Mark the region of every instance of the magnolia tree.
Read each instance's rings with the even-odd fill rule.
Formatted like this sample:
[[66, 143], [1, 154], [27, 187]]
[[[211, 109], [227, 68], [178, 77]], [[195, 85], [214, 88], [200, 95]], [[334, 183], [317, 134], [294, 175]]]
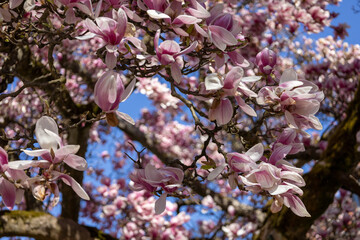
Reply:
[[[360, 47], [343, 41], [347, 34], [348, 24], [330, 25], [337, 14], [329, 11], [327, 6], [339, 4], [340, 0], [276, 0], [264, 1], [142, 0], [134, 1], [112, 0], [8, 0], [0, 2], [1, 43], [0, 49], [0, 126], [0, 192], [2, 203], [0, 236], [24, 236], [40, 239], [239, 239], [354, 239], [360, 236], [360, 211], [356, 197], [360, 192], [359, 146], [360, 138], [360, 92], [358, 88], [360, 65]], [[321, 33], [327, 27], [333, 28], [335, 35], [313, 40], [307, 33]], [[121, 112], [121, 108], [138, 110]], [[141, 99], [135, 103], [131, 99]]]

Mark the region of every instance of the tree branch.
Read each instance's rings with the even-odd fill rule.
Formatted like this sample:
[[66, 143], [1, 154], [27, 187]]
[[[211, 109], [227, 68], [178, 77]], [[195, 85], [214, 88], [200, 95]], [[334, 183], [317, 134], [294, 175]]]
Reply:
[[100, 231], [93, 228], [80, 225], [69, 219], [59, 217], [55, 217], [49, 214], [43, 212], [27, 211], [0, 211], [0, 237], [9, 236], [25, 236], [34, 238], [38, 240], [95, 240], [99, 239], [104, 240], [116, 240], [112, 237], [110, 235], [104, 234]]

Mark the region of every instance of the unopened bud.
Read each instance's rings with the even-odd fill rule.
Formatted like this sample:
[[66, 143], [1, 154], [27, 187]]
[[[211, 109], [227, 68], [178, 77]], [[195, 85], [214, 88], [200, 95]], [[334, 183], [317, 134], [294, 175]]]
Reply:
[[269, 75], [272, 71], [275, 65], [276, 65], [277, 57], [275, 53], [267, 48], [264, 49], [256, 55], [256, 63], [258, 66], [260, 71], [265, 74]]

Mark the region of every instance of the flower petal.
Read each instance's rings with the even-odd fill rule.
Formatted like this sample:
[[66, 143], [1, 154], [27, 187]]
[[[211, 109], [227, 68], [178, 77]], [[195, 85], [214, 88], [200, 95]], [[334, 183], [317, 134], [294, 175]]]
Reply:
[[156, 200], [155, 205], [155, 214], [160, 214], [164, 212], [166, 207], [166, 199], [167, 195], [168, 194], [164, 193]]
[[211, 172], [209, 174], [207, 178], [207, 180], [211, 181], [216, 179], [223, 171], [227, 165], [226, 164], [222, 164], [217, 167]]
[[223, 87], [223, 83], [221, 78], [215, 73], [211, 73], [213, 74], [208, 74], [205, 79], [205, 89], [209, 91], [214, 90], [218, 90], [222, 88]]
[[5, 205], [5, 206], [11, 210], [14, 206], [16, 198], [16, 187], [12, 183], [7, 180], [3, 178], [0, 178], [0, 194]]
[[88, 165], [87, 166], [87, 161], [83, 158], [74, 154], [68, 154], [63, 161], [72, 168], [78, 170], [78, 171], [82, 171], [86, 170]]

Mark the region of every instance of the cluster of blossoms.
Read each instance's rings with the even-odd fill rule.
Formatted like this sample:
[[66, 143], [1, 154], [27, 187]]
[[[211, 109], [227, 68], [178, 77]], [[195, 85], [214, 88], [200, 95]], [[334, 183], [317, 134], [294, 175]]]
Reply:
[[[61, 172], [62, 165], [65, 163], [70, 167], [79, 171], [84, 171], [87, 167], [87, 163], [85, 159], [79, 156], [75, 155], [79, 149], [79, 145], [63, 145], [60, 137], [58, 134], [58, 127], [55, 121], [51, 117], [44, 116], [37, 121], [35, 131], [36, 138], [41, 148], [37, 150], [23, 150], [28, 156], [40, 157], [44, 160], [21, 160], [8, 162], [8, 157], [4, 149], [0, 148], [1, 158], [1, 174], [2, 172], [0, 193], [5, 204], [9, 209], [13, 208], [15, 203], [21, 202], [24, 194], [24, 189], [31, 189], [35, 198], [42, 201], [49, 195], [48, 191], [54, 194], [52, 202], [54, 206], [60, 201], [59, 189], [57, 185], [57, 180], [61, 180], [72, 188], [78, 196], [89, 201], [89, 197], [79, 183], [70, 176]], [[25, 174], [24, 170], [31, 168], [38, 168], [42, 169], [41, 174], [31, 178]]]
[[[284, 129], [277, 141], [273, 144], [271, 157], [267, 158], [263, 155], [265, 150], [261, 142], [257, 144], [244, 153], [229, 153], [226, 155], [227, 159], [227, 163], [221, 164], [210, 173], [206, 179], [213, 180], [217, 177], [228, 167], [229, 173], [229, 184], [232, 189], [236, 189], [239, 183], [243, 184], [247, 190], [257, 193], [262, 191], [266, 191], [275, 198], [270, 208], [272, 212], [277, 212], [281, 210], [283, 204], [288, 207], [298, 216], [306, 217], [310, 216], [301, 200], [297, 195], [301, 196], [303, 192], [299, 187], [305, 186], [305, 182], [301, 176], [303, 170], [294, 166], [289, 162], [284, 159], [288, 154], [294, 154], [305, 150], [303, 143], [299, 139], [299, 133], [306, 135], [301, 129], [313, 128], [318, 129], [322, 129], [321, 123], [314, 115], [319, 109], [320, 103], [324, 97], [323, 92], [319, 91], [317, 86], [308, 81], [302, 80], [298, 80], [296, 72], [292, 69], [288, 69], [280, 76], [279, 86], [275, 87], [271, 87], [267, 86], [260, 89], [258, 94], [253, 93], [251, 90], [247, 89], [247, 93], [252, 93], [256, 99], [258, 104], [267, 106], [274, 112], [284, 112], [285, 117], [288, 124], [291, 128]], [[233, 109], [229, 100], [230, 106], [227, 108], [223, 106], [216, 116], [218, 117], [217, 122], [224, 125], [223, 118], [227, 115], [225, 123], [232, 119]], [[271, 73], [271, 69], [274, 65], [267, 58], [273, 54], [266, 49], [264, 53], [258, 57], [258, 62], [267, 66], [262, 71], [267, 71], [267, 75]], [[226, 91], [223, 86], [231, 85], [220, 82], [218, 77], [211, 75], [204, 81], [208, 88], [215, 87], [215, 89], [222, 88]], [[245, 111], [244, 104], [242, 108], [237, 96], [236, 98], [239, 105], [248, 115], [250, 110]], [[224, 81], [226, 83], [234, 81], [229, 81], [227, 76]], [[255, 77], [250, 77], [250, 80], [259, 80]], [[228, 74], [230, 77], [232, 72], [237, 68], [234, 68]], [[238, 74], [238, 80], [242, 76]], [[245, 107], [250, 108], [256, 114], [247, 104]]]
[[280, 135], [276, 143], [273, 147], [271, 156], [267, 158], [263, 156], [264, 150], [263, 145], [260, 143], [254, 146], [244, 153], [227, 153], [228, 164], [223, 164], [218, 167], [208, 175], [208, 180], [214, 180], [228, 165], [229, 173], [229, 184], [232, 189], [236, 189], [239, 183], [243, 184], [247, 190], [257, 194], [262, 191], [266, 191], [275, 198], [271, 206], [271, 211], [275, 213], [282, 209], [283, 204], [291, 209], [296, 215], [304, 217], [310, 217], [310, 215], [306, 210], [305, 206], [297, 195], [301, 196], [303, 192], [299, 187], [306, 186], [301, 174], [303, 170], [294, 166], [289, 162], [284, 159], [288, 153], [294, 154], [304, 149], [302, 143], [296, 142], [297, 134], [295, 129], [288, 128]]

